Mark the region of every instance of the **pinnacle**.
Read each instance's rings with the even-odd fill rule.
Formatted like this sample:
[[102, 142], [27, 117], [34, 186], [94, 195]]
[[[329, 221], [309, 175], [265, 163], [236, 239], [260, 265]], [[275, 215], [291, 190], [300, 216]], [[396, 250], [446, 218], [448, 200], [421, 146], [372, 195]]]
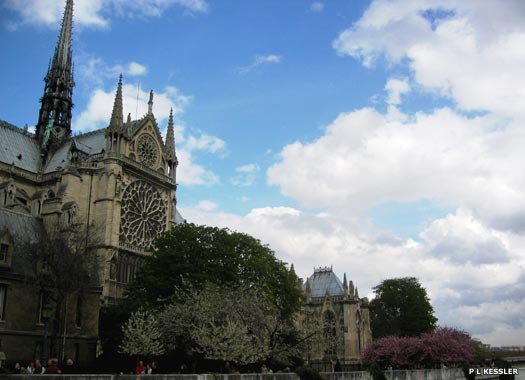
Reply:
[[174, 128], [173, 115], [173, 111], [171, 107], [167, 131], [165, 147], [167, 161], [176, 162], [177, 160], [176, 158], [175, 147]]
[[122, 74], [120, 74], [115, 97], [110, 124], [108, 128], [109, 129], [115, 132], [121, 132], [123, 129], [123, 111], [122, 88]]

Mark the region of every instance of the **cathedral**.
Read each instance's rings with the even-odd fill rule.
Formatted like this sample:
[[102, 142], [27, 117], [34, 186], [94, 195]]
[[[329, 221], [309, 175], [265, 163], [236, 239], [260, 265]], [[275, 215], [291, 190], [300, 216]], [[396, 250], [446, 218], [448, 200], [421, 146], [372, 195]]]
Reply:
[[[0, 119], [0, 360], [27, 360], [40, 357], [43, 350], [50, 354], [68, 356], [82, 363], [94, 359], [98, 333], [98, 312], [101, 304], [113, 304], [123, 293], [124, 286], [131, 280], [142, 257], [150, 252], [155, 238], [175, 224], [184, 221], [176, 209], [176, 171], [178, 163], [175, 149], [173, 115], [170, 114], [165, 139], [161, 134], [153, 112], [154, 94], [150, 93], [147, 113], [136, 121], [123, 115], [122, 76], [119, 78], [111, 116], [105, 128], [74, 136], [71, 128], [74, 85], [72, 55], [73, 0], [67, 0], [58, 41], [49, 67], [44, 79], [45, 83], [34, 134]], [[56, 228], [64, 228], [75, 223], [80, 224], [87, 231], [96, 231], [97, 241], [90, 248], [95, 250], [97, 259], [97, 281], [81, 299], [71, 300], [55, 312], [65, 316], [55, 321], [61, 325], [54, 328], [62, 333], [55, 348], [46, 342], [47, 325], [42, 323], [45, 303], [41, 293], [24, 275], [24, 265], [20, 259], [20, 243]]]
[[[74, 87], [72, 49], [73, 0], [67, 0], [58, 41], [44, 80], [44, 88], [34, 134], [0, 119], [0, 362], [28, 361], [51, 356], [71, 358], [81, 366], [88, 366], [97, 356], [98, 318], [101, 305], [114, 304], [123, 294], [125, 285], [132, 280], [143, 257], [151, 252], [155, 239], [176, 224], [185, 222], [176, 209], [176, 173], [178, 162], [175, 147], [173, 114], [169, 117], [165, 139], [161, 134], [153, 112], [154, 94], [150, 92], [147, 113], [136, 121], [123, 115], [122, 75], [118, 80], [112, 111], [106, 128], [73, 136], [71, 127]], [[352, 281], [340, 280], [329, 267], [319, 268], [302, 284], [305, 300], [300, 327], [316, 339], [308, 339], [305, 357], [310, 364], [340, 361], [341, 365], [357, 363], [362, 351], [371, 341], [370, 320], [367, 299], [359, 297]], [[38, 282], [28, 269], [33, 264], [22, 259], [27, 256], [28, 242], [41, 243], [38, 239], [51, 235], [57, 231], [68, 231], [72, 225], [86, 232], [84, 249], [96, 258], [96, 268], [87, 288], [72, 294], [66, 293], [60, 303], [50, 300], [47, 291], [54, 285]], [[33, 273], [50, 271], [49, 261], [43, 260]]]
[[314, 268], [314, 272], [303, 285], [303, 290], [305, 298], [305, 303], [300, 327], [306, 335], [314, 337], [307, 342], [304, 355], [308, 363], [323, 371], [329, 371], [334, 370], [334, 364], [338, 361], [343, 370], [350, 369], [349, 365], [357, 364], [364, 349], [371, 343], [372, 339], [370, 324], [370, 317], [367, 298], [359, 298], [358, 291], [352, 281], [348, 282], [345, 273], [343, 283], [333, 271], [332, 267]]

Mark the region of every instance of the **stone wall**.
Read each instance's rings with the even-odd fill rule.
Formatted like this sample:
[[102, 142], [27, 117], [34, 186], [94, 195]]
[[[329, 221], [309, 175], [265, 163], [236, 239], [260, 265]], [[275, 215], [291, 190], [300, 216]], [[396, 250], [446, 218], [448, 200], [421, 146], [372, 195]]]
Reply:
[[[189, 374], [188, 375], [176, 374], [140, 375], [0, 375], [0, 380], [52, 380], [56, 379], [63, 380], [300, 380], [298, 376], [294, 373], [279, 373], [277, 374]], [[431, 370], [384, 371], [388, 380], [463, 380], [464, 377], [461, 369], [435, 369]], [[368, 372], [363, 371], [361, 372], [348, 372], [320, 373], [324, 380], [373, 380]]]

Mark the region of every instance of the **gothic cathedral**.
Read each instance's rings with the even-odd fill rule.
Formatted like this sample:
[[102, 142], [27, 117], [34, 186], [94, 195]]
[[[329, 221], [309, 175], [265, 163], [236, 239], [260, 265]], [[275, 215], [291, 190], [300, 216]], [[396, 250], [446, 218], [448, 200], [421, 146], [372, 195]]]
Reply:
[[153, 111], [153, 91], [150, 95], [148, 113], [138, 120], [131, 120], [130, 114], [124, 119], [122, 101], [122, 76], [119, 78], [111, 117], [106, 128], [79, 135], [73, 137], [71, 127], [74, 83], [71, 46], [73, 14], [73, 0], [67, 0], [59, 37], [50, 66], [44, 79], [45, 83], [35, 134], [0, 120], [0, 361], [2, 354], [8, 359], [38, 358], [44, 348], [42, 316], [44, 303], [41, 295], [31, 290], [23, 279], [24, 268], [17, 251], [17, 242], [35, 236], [38, 230], [48, 231], [57, 226], [66, 226], [75, 222], [82, 223], [86, 230], [97, 231], [98, 283], [82, 301], [69, 302], [71, 310], [60, 329], [64, 331], [63, 345], [57, 350], [81, 361], [94, 358], [98, 331], [98, 313], [100, 302], [112, 304], [122, 295], [124, 287], [133, 277], [140, 259], [151, 251], [154, 239], [176, 223], [183, 221], [176, 208], [176, 171], [178, 162], [175, 150], [173, 117], [170, 113], [165, 140], [161, 135]]

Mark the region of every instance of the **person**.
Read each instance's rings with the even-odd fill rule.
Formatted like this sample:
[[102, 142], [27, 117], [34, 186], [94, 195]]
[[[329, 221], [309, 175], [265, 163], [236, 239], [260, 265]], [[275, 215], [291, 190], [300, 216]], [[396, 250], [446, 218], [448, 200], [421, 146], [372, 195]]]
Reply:
[[44, 373], [45, 369], [41, 364], [41, 363], [39, 359], [35, 359], [35, 370], [34, 368], [33, 374], [37, 374], [39, 375]]
[[261, 373], [265, 374], [268, 373], [268, 369], [264, 363], [261, 368]]
[[338, 358], [337, 360], [334, 367], [334, 371], [336, 372], [340, 372], [342, 371], [342, 367], [340, 362]]
[[28, 374], [34, 374], [35, 372], [35, 366], [34, 361], [31, 361], [29, 365], [28, 365], [26, 369]]
[[45, 370], [44, 374], [61, 374], [62, 372], [58, 366], [58, 359], [54, 358], [48, 361], [49, 365], [48, 366]]
[[155, 374], [159, 373], [157, 371], [157, 365], [156, 361], [152, 361], [150, 365], [150, 370], [149, 374]]
[[14, 366], [13, 373], [16, 374], [20, 374], [21, 372], [22, 367], [21, 366], [19, 362], [16, 362]]
[[141, 360], [140, 360], [137, 367], [136, 366], [135, 373], [138, 374], [144, 374], [146, 372], [147, 368], [148, 367], [144, 366], [144, 362]]
[[71, 358], [67, 358], [62, 369], [62, 373], [67, 374], [72, 374], [76, 373], [74, 362]]

